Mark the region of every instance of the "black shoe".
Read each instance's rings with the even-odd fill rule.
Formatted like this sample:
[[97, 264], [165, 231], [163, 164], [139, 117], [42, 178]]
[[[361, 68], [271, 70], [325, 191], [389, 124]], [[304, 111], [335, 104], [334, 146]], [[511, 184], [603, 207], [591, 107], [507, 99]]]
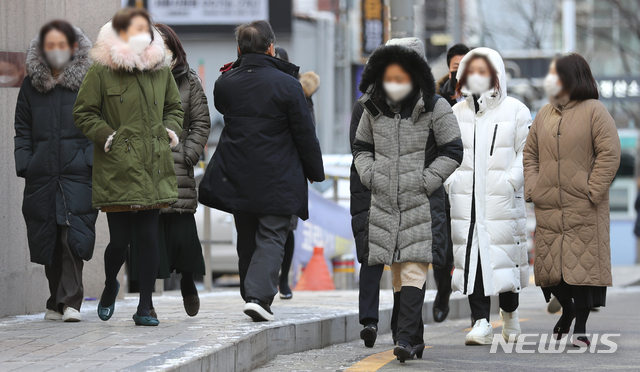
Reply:
[[433, 309], [433, 315], [434, 321], [439, 323], [444, 321], [447, 317], [449, 313], [450, 309], [449, 304], [449, 300], [450, 294], [441, 296], [439, 292], [434, 300]]
[[292, 297], [292, 290], [291, 290], [287, 281], [281, 281], [279, 285], [280, 298], [285, 300], [293, 298]]
[[412, 347], [411, 353], [411, 357], [412, 359], [414, 355], [415, 356], [419, 359], [421, 359], [422, 358], [425, 347], [425, 343], [421, 343], [417, 345]]
[[364, 341], [364, 345], [369, 348], [370, 348], [374, 347], [376, 339], [377, 339], [377, 325], [373, 324], [369, 324], [364, 327], [360, 334], [360, 338]]
[[252, 318], [254, 322], [269, 321], [274, 320], [274, 316], [272, 310], [271, 312], [270, 306], [256, 299], [249, 299], [246, 303], [244, 307], [244, 313]]
[[186, 312], [189, 316], [193, 317], [197, 315], [199, 311], [200, 306], [200, 302], [199, 297], [196, 293], [195, 295], [189, 295], [185, 297], [183, 297], [183, 305]]
[[406, 360], [411, 359], [412, 359], [414, 355], [413, 352], [413, 348], [409, 345], [405, 344], [402, 342], [398, 342], [398, 344], [395, 348], [394, 350], [394, 354], [400, 362], [401, 363], [405, 363]]

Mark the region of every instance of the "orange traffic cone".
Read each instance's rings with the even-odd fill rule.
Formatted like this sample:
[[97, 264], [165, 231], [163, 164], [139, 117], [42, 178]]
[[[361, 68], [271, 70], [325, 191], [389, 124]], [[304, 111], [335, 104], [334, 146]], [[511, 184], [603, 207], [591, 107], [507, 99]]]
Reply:
[[332, 279], [323, 254], [323, 248], [315, 247], [314, 252], [310, 260], [306, 266], [300, 279], [294, 289], [298, 291], [301, 290], [317, 291], [326, 290], [335, 290], [335, 286]]

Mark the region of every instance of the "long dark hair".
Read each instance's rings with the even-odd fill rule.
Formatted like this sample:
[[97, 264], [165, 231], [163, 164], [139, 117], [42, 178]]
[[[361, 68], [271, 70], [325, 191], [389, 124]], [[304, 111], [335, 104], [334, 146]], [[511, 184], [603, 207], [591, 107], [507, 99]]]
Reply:
[[555, 57], [555, 65], [558, 76], [562, 84], [564, 91], [569, 94], [571, 100], [599, 99], [598, 87], [597, 83], [593, 76], [589, 65], [583, 57], [576, 53], [568, 53], [561, 55]]
[[458, 74], [456, 75], [461, 78], [458, 81], [456, 88], [456, 96], [462, 96], [461, 88], [466, 85], [468, 77], [468, 71], [472, 62], [477, 59], [481, 59], [485, 60], [490, 72], [491, 78], [491, 85], [496, 91], [500, 92], [500, 84], [497, 71], [487, 57], [482, 55], [475, 55], [466, 62], [465, 69], [462, 75]]
[[167, 47], [173, 54], [172, 60], [174, 68], [177, 67], [181, 67], [187, 65], [187, 56], [182, 45], [180, 40], [174, 30], [170, 27], [161, 23], [157, 23], [153, 26], [159, 31], [163, 38], [164, 42]]
[[74, 45], [77, 41], [77, 36], [75, 30], [72, 25], [68, 22], [64, 20], [54, 20], [49, 22], [42, 26], [39, 33], [39, 47], [43, 52], [44, 48], [44, 41], [47, 34], [52, 30], [56, 30], [62, 33], [66, 38], [70, 48], [73, 52]]
[[113, 29], [117, 32], [124, 31], [126, 32], [129, 27], [131, 23], [133, 17], [140, 16], [147, 20], [152, 42], [154, 39], [154, 33], [152, 29], [153, 25], [152, 19], [149, 13], [145, 9], [141, 8], [126, 7], [117, 11], [112, 20], [112, 25]]

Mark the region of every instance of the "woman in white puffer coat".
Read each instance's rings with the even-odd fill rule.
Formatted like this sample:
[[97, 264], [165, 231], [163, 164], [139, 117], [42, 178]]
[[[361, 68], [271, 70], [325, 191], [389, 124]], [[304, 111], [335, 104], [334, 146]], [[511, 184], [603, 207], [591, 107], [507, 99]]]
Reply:
[[522, 103], [506, 94], [507, 88], [505, 70], [503, 60], [497, 52], [488, 48], [475, 48], [463, 58], [459, 67], [460, 74], [457, 92], [466, 99], [455, 105], [453, 111], [459, 123], [464, 147], [463, 163], [447, 180], [445, 184], [451, 202], [451, 226], [455, 268], [452, 279], [452, 289], [468, 295], [474, 326], [465, 339], [466, 344], [490, 344], [493, 338], [490, 320], [490, 296], [499, 295], [501, 317], [503, 321], [502, 336], [509, 342], [510, 335], [514, 341], [521, 334], [517, 311], [518, 303], [518, 294], [528, 283], [529, 272], [526, 245], [526, 214], [523, 193], [523, 150], [532, 120], [529, 109]]

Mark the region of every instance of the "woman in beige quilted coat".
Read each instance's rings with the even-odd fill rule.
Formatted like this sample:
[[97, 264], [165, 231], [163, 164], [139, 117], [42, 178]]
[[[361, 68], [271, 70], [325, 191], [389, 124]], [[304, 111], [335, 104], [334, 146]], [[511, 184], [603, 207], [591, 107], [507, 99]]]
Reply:
[[553, 295], [562, 303], [563, 313], [553, 331], [557, 339], [568, 333], [575, 317], [573, 342], [575, 346], [590, 345], [586, 333], [586, 322], [591, 308], [605, 305], [606, 287], [612, 285], [609, 234], [609, 187], [619, 167], [621, 148], [615, 122], [598, 98], [597, 84], [586, 61], [577, 54], [571, 53], [556, 58], [550, 67], [544, 86], [550, 102], [539, 111], [532, 125], [524, 151], [525, 198], [535, 204], [536, 223], [534, 272], [536, 285], [541, 286], [547, 300]]

